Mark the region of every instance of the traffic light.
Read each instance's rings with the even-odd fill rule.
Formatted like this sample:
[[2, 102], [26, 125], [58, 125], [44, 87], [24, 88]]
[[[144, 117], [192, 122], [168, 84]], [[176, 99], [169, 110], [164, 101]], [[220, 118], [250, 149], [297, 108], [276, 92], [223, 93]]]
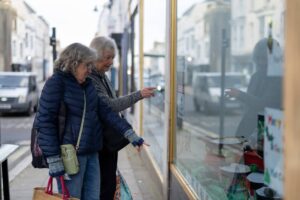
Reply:
[[50, 38], [50, 45], [52, 46], [56, 46], [56, 38], [54, 37], [55, 38], [51, 37]]
[[54, 61], [55, 61], [57, 56], [56, 47], [56, 29], [54, 26], [52, 29], [52, 36], [50, 38], [50, 44], [52, 47], [53, 62]]

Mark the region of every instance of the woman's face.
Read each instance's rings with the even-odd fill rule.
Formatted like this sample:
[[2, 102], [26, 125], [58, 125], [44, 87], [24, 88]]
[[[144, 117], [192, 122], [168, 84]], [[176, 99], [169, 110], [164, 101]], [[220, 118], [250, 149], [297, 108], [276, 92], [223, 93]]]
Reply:
[[96, 66], [97, 71], [103, 72], [103, 73], [108, 71], [112, 65], [113, 64], [113, 60], [115, 56], [114, 51], [109, 50], [105, 50], [103, 51], [102, 60], [97, 61]]
[[91, 71], [93, 64], [94, 63], [88, 62], [90, 63], [86, 63], [82, 62], [83, 63], [80, 63], [76, 69], [75, 74], [76, 75], [74, 75], [79, 84], [80, 84], [84, 83], [86, 79], [91, 72]]

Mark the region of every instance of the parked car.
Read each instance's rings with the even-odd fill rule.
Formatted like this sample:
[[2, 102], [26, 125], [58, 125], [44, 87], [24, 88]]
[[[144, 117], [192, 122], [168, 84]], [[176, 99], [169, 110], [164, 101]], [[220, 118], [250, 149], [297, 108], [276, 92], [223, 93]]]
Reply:
[[30, 72], [0, 72], [0, 112], [5, 113], [20, 112], [24, 112], [30, 115], [36, 111], [38, 103], [39, 93], [37, 82], [37, 78], [35, 74]]
[[[200, 72], [194, 74], [192, 83], [193, 91], [193, 98], [195, 109], [202, 112], [209, 113], [216, 112], [220, 110], [221, 106], [221, 73], [206, 72], [208, 73]], [[227, 72], [225, 76], [225, 88], [236, 88], [246, 92], [247, 81], [245, 75], [241, 73]], [[224, 97], [224, 109], [229, 110], [238, 109], [242, 107], [242, 104], [235, 98], [228, 98]]]

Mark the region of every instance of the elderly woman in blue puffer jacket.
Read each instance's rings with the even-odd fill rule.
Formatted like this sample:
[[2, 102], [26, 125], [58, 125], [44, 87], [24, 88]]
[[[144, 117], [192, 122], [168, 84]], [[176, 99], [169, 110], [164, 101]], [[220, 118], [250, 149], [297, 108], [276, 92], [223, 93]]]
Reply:
[[[61, 144], [72, 144], [75, 146], [79, 135], [84, 107], [84, 94], [86, 99], [86, 108], [81, 139], [77, 153], [80, 169], [78, 173], [70, 176], [65, 182], [71, 196], [84, 200], [98, 200], [100, 192], [100, 168], [98, 158], [98, 152], [102, 147], [102, 131], [104, 123], [112, 127], [118, 132], [124, 135], [139, 151], [145, 143], [143, 139], [137, 136], [128, 122], [123, 119], [108, 106], [99, 98], [91, 80], [88, 77], [92, 67], [97, 58], [95, 52], [91, 49], [79, 43], [74, 43], [65, 48], [61, 53], [59, 58], [55, 64], [55, 72], [45, 84], [40, 97], [39, 106], [36, 125], [39, 131], [38, 142], [49, 165], [49, 175], [55, 177], [60, 176], [65, 174], [63, 163], [61, 158], [60, 147]], [[58, 138], [58, 119], [61, 102], [65, 103], [66, 111], [66, 119], [64, 133], [62, 143]], [[58, 184], [60, 192], [61, 190], [60, 184]]]

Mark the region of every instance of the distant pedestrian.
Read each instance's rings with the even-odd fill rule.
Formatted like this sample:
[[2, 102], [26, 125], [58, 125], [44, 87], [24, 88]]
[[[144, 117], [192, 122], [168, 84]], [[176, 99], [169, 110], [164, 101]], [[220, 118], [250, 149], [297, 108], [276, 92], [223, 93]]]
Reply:
[[[95, 51], [79, 43], [73, 43], [65, 48], [61, 53], [59, 58], [55, 63], [55, 72], [46, 82], [41, 94], [37, 119], [37, 127], [40, 134], [38, 140], [40, 146], [46, 158], [49, 165], [49, 175], [55, 177], [66, 174], [61, 157], [60, 144], [73, 144], [75, 147], [79, 134], [81, 126], [82, 128], [82, 134], [79, 147], [77, 153], [80, 169], [78, 173], [74, 175], [69, 175], [65, 181], [71, 196], [84, 200], [99, 200], [100, 190], [100, 172], [98, 156], [98, 152], [102, 147], [102, 137], [103, 125], [107, 124], [112, 127], [119, 133], [124, 135], [131, 143], [139, 148], [143, 146], [144, 140], [136, 135], [129, 124], [116, 113], [104, 102], [99, 98], [90, 78], [88, 76], [94, 63], [97, 58]], [[66, 109], [66, 119], [63, 138], [62, 142], [59, 142], [58, 135], [58, 122], [59, 108], [62, 101], [65, 105]], [[58, 180], [59, 191], [61, 192], [61, 186]]]
[[[154, 96], [154, 92], [155, 88], [151, 87], [148, 87], [125, 96], [120, 97], [118, 98], [114, 89], [113, 88], [111, 83], [105, 73], [111, 69], [116, 52], [116, 47], [115, 42], [111, 38], [105, 37], [96, 37], [91, 41], [90, 47], [96, 50], [98, 55], [98, 59], [96, 63], [96, 67], [91, 72], [90, 76], [96, 88], [98, 96], [111, 107], [114, 111], [119, 112], [124, 110], [132, 106], [140, 100]], [[99, 153], [99, 158], [101, 169], [101, 200], [113, 200], [116, 188], [116, 175], [118, 156], [118, 151], [112, 151], [105, 147], [105, 143], [103, 149]], [[109, 126], [103, 131], [109, 131]]]

